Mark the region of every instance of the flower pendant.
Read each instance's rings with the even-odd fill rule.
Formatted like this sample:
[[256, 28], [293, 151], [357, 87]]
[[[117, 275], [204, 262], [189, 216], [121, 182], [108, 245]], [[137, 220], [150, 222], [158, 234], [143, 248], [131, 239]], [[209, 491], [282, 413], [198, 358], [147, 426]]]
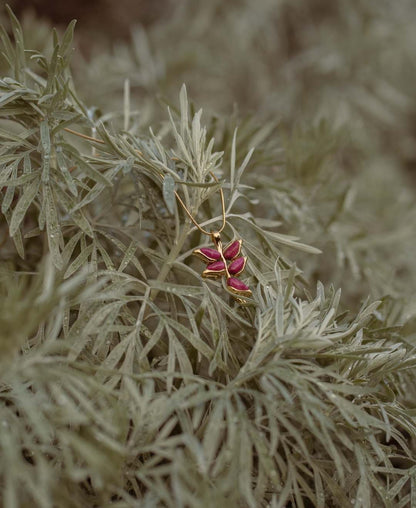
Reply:
[[238, 279], [237, 276], [242, 273], [245, 267], [247, 258], [240, 255], [242, 240], [236, 240], [232, 242], [225, 248], [223, 248], [219, 233], [211, 233], [211, 238], [216, 248], [208, 248], [204, 247], [199, 249], [194, 250], [193, 254], [197, 256], [204, 261], [207, 265], [206, 269], [202, 272], [202, 277], [209, 278], [220, 278], [225, 276], [227, 288], [235, 297], [243, 296], [248, 297], [253, 294], [248, 286]]

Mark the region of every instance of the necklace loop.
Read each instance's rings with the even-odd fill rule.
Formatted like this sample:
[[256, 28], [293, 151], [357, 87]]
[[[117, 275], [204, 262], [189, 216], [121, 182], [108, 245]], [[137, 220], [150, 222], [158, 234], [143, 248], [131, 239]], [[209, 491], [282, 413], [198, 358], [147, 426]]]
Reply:
[[[215, 232], [206, 230], [201, 227], [197, 222], [177, 192], [175, 190], [175, 195], [177, 199], [192, 222], [198, 229], [198, 230], [204, 234], [212, 237], [213, 234], [218, 234], [218, 235], [222, 232], [225, 227], [226, 223], [225, 204], [224, 195], [221, 186], [219, 190], [220, 194], [222, 213], [222, 224], [219, 230]], [[215, 175], [210, 170], [210, 174], [215, 181], [215, 182], [219, 183], [219, 181]]]

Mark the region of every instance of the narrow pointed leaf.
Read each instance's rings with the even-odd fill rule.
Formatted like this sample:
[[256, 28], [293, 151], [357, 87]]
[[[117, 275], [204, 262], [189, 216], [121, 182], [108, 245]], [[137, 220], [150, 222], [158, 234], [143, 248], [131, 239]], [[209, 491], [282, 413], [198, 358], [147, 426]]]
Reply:
[[14, 236], [20, 225], [25, 216], [26, 212], [36, 196], [39, 188], [40, 182], [39, 180], [35, 180], [29, 185], [27, 187], [25, 191], [19, 200], [13, 212], [10, 224], [10, 235]]
[[74, 30], [77, 20], [73, 19], [69, 24], [66, 30], [62, 39], [60, 51], [61, 55], [63, 56], [72, 49], [71, 47], [73, 39]]
[[63, 243], [62, 238], [62, 234], [58, 218], [58, 213], [55, 204], [55, 198], [49, 185], [47, 183], [44, 187], [45, 215], [49, 248], [52, 260], [57, 269], [62, 269], [63, 262], [60, 250], [60, 244]]
[[170, 213], [174, 215], [176, 202], [175, 189], [175, 182], [171, 175], [167, 174], [164, 178], [163, 183], [163, 197], [166, 205]]
[[51, 143], [48, 122], [45, 120], [40, 123], [40, 131], [42, 151], [42, 162], [43, 166], [42, 173], [42, 182], [48, 182], [49, 180], [50, 159]]

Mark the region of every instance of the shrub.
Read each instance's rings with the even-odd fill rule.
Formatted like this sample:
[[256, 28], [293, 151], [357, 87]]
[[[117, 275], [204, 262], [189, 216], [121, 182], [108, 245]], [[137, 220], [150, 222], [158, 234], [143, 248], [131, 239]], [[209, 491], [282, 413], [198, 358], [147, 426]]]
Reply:
[[[74, 63], [75, 80], [69, 69], [74, 22], [60, 38], [54, 30], [52, 47], [39, 51], [26, 46], [21, 25], [10, 11], [10, 31], [2, 29], [4, 76], [0, 82], [1, 139], [0, 165], [2, 258], [0, 276], [1, 405], [0, 468], [3, 506], [208, 506], [334, 507], [409, 506], [416, 496], [413, 440], [416, 434], [414, 415], [414, 316], [406, 298], [415, 275], [410, 254], [384, 259], [402, 237], [410, 247], [415, 241], [409, 234], [415, 211], [406, 194], [386, 212], [380, 204], [381, 185], [362, 187], [372, 176], [375, 164], [361, 174], [349, 167], [348, 150], [356, 161], [377, 136], [363, 139], [330, 121], [305, 120], [296, 126], [288, 111], [280, 125], [269, 110], [245, 117], [201, 113], [181, 87], [178, 105], [157, 109], [151, 92], [166, 78], [151, 56], [141, 68], [149, 116], [131, 110], [129, 82], [125, 82], [123, 114], [111, 109], [102, 112], [79, 96], [76, 84], [82, 64]], [[248, 259], [245, 280], [254, 292], [252, 298], [234, 299], [219, 281], [201, 281], [202, 264], [190, 254], [208, 241], [188, 218], [176, 195], [205, 228], [218, 228], [221, 222], [220, 186], [226, 194], [226, 225], [223, 240], [241, 239]], [[387, 277], [390, 262], [401, 268], [402, 293]], [[344, 283], [353, 311], [348, 312], [335, 285]], [[115, 100], [104, 83], [97, 83], [97, 96]], [[239, 28], [231, 6], [225, 25]], [[391, 177], [391, 188], [404, 189], [401, 176]], [[133, 64], [127, 51], [121, 61], [130, 73]], [[257, 40], [251, 31], [243, 41], [249, 49]], [[94, 88], [84, 80], [85, 95], [94, 95]], [[200, 16], [219, 16], [207, 6]], [[163, 39], [156, 26], [148, 37]], [[386, 239], [383, 227], [396, 227]], [[267, 103], [251, 95], [252, 104]], [[384, 218], [374, 230], [375, 217]], [[362, 298], [367, 291], [378, 298]], [[177, 61], [186, 56], [182, 46]], [[259, 13], [267, 18], [266, 6]]]

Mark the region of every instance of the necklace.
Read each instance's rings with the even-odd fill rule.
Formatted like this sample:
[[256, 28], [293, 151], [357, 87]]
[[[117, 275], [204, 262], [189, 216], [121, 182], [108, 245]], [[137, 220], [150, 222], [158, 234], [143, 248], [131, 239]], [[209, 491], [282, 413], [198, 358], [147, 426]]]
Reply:
[[[221, 187], [219, 190], [221, 199], [222, 215], [222, 224], [219, 230], [215, 231], [207, 231], [201, 227], [190, 212], [176, 190], [175, 195], [179, 202], [190, 219], [200, 232], [210, 237], [214, 245], [214, 248], [202, 247], [193, 251], [194, 254], [207, 264], [206, 268], [202, 273], [202, 277], [216, 279], [226, 277], [226, 288], [238, 301], [243, 302], [239, 297], [249, 297], [253, 294], [247, 285], [237, 278], [243, 271], [245, 267], [247, 258], [241, 255], [242, 239], [234, 240], [224, 248], [220, 235], [226, 224], [226, 219], [224, 195]], [[210, 173], [215, 182], [218, 182], [218, 178], [211, 172]]]
[[[206, 268], [202, 273], [202, 277], [216, 279], [226, 277], [226, 289], [241, 303], [245, 303], [240, 297], [249, 297], [253, 294], [247, 285], [237, 278], [243, 271], [245, 267], [247, 258], [241, 255], [242, 239], [234, 240], [224, 248], [221, 239], [220, 235], [225, 227], [226, 223], [225, 202], [222, 188], [219, 189], [220, 194], [222, 211], [222, 225], [218, 231], [208, 231], [202, 228], [195, 219], [177, 192], [178, 191], [174, 191], [175, 196], [192, 222], [200, 232], [210, 237], [213, 243], [215, 248], [202, 247], [193, 251], [193, 254], [197, 256], [207, 264]], [[99, 143], [104, 145], [104, 141], [80, 133], [68, 128], [63, 129], [69, 133], [85, 139]], [[216, 183], [220, 183], [217, 178], [211, 171], [210, 174]], [[138, 149], [136, 153], [141, 153]]]

